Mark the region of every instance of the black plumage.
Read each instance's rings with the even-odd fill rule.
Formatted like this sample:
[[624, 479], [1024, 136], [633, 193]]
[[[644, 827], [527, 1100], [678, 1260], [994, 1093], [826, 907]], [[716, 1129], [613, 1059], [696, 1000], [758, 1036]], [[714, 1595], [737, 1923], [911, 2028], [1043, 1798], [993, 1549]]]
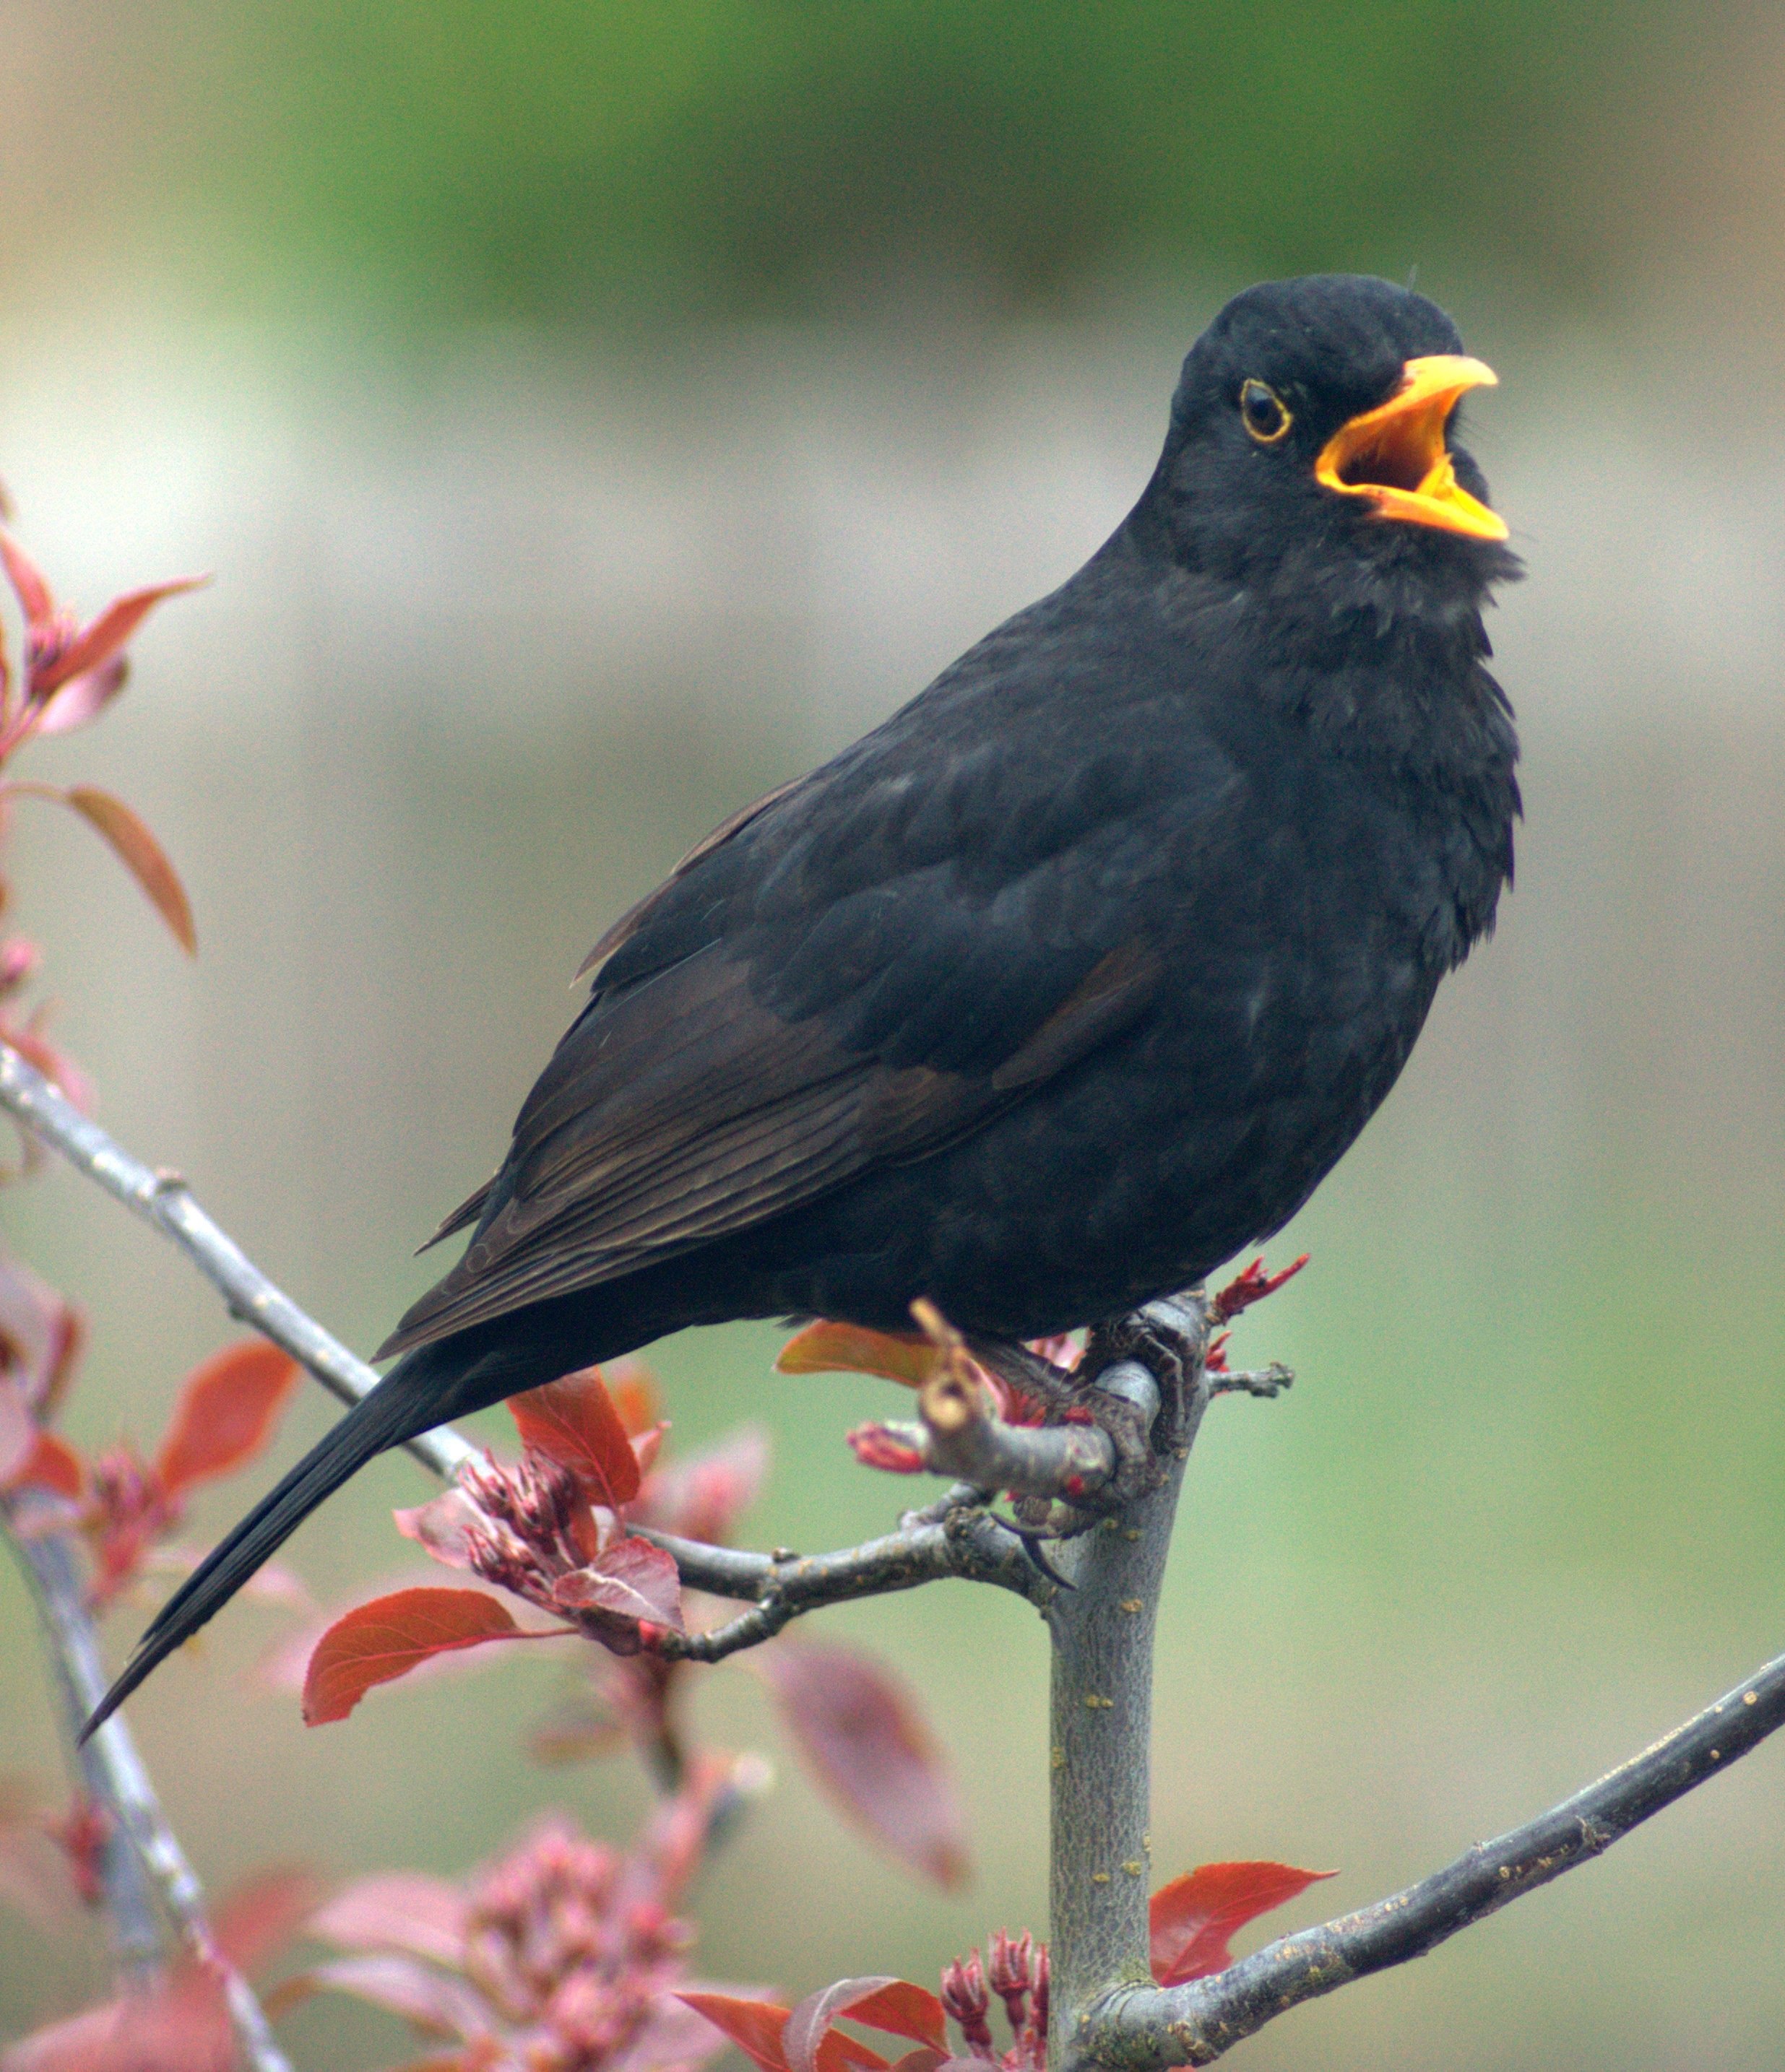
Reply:
[[501, 1170], [442, 1229], [476, 1225], [465, 1256], [408, 1314], [381, 1353], [402, 1355], [380, 1384], [208, 1558], [153, 1623], [108, 1707], [219, 1607], [314, 1506], [378, 1449], [514, 1392], [690, 1324], [800, 1313], [901, 1329], [919, 1295], [975, 1334], [1020, 1338], [1102, 1320], [1202, 1276], [1290, 1217], [1356, 1136], [1404, 1065], [1441, 979], [1489, 927], [1511, 869], [1516, 742], [1479, 616], [1491, 585], [1517, 570], [1476, 468], [1446, 437], [1456, 397], [1490, 376], [1425, 298], [1371, 279], [1322, 277], [1254, 288], [1226, 307], [1187, 358], [1162, 458], [1134, 510], [1081, 571], [984, 639], [903, 709], [831, 762], [726, 822], [598, 945], [590, 997], [525, 1103]]

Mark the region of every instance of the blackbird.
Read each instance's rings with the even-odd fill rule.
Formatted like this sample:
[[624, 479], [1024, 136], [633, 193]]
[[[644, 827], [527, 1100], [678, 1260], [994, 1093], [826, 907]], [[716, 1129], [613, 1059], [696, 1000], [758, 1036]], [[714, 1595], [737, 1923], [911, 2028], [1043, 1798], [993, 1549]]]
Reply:
[[1186, 358], [1161, 458], [1134, 508], [1082, 570], [993, 631], [863, 740], [724, 821], [597, 944], [590, 996], [523, 1106], [502, 1168], [437, 1233], [473, 1227], [468, 1249], [380, 1349], [397, 1364], [208, 1556], [150, 1625], [95, 1722], [228, 1600], [309, 1512], [378, 1451], [516, 1392], [693, 1324], [805, 1314], [906, 1330], [917, 1297], [981, 1338], [1016, 1341], [1110, 1319], [1206, 1273], [1289, 1219], [1353, 1141], [1404, 1066], [1441, 980], [1488, 928], [1512, 870], [1517, 742], [1480, 618], [1491, 584], [1518, 573], [1479, 468], [1448, 437], [1458, 399], [1495, 379], [1430, 300], [1377, 279], [1327, 275], [1253, 286], [1227, 304]]

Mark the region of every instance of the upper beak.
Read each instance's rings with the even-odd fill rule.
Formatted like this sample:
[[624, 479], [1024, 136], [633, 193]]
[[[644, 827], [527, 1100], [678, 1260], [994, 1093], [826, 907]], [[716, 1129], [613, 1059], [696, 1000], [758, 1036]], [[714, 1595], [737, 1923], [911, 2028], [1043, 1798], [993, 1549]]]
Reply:
[[1387, 402], [1346, 422], [1327, 442], [1316, 461], [1316, 477], [1325, 487], [1345, 495], [1365, 498], [1385, 518], [1408, 520], [1486, 540], [1504, 541], [1509, 530], [1500, 516], [1458, 486], [1446, 442], [1447, 421], [1459, 397], [1473, 387], [1498, 384], [1495, 372], [1479, 360], [1459, 356], [1433, 356], [1407, 361], [1400, 385]]

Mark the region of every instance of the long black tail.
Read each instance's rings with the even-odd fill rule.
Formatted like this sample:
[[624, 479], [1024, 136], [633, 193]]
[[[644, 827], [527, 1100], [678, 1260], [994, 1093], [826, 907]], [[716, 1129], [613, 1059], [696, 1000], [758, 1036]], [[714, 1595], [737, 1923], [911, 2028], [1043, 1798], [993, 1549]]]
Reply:
[[455, 1412], [457, 1405], [442, 1406], [441, 1346], [422, 1348], [399, 1362], [214, 1548], [171, 1598], [142, 1635], [129, 1665], [113, 1685], [83, 1729], [84, 1741], [164, 1659], [199, 1630], [271, 1556], [306, 1516], [376, 1454], [440, 1423]]

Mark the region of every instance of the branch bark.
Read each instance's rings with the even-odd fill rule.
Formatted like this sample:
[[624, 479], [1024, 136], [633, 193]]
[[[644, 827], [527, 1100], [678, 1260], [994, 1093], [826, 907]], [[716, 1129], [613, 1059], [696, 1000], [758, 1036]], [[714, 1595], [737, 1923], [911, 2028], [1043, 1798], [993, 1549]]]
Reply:
[[[205, 1911], [203, 1889], [170, 1825], [125, 1720], [113, 1715], [88, 1739], [76, 1759], [85, 1791], [111, 1823], [102, 1868], [109, 1908], [126, 1974], [142, 1984], [158, 1968], [163, 1947], [155, 1903], [158, 1900], [186, 1953], [222, 1979], [232, 2023], [252, 2072], [292, 2072], [253, 1990], [219, 1951]], [[0, 1510], [38, 1609], [61, 1699], [64, 1742], [70, 1749], [108, 1687], [96, 1634], [87, 1608], [76, 1544], [67, 1533], [21, 1531], [9, 1501]]]
[[795, 1618], [825, 1605], [903, 1590], [952, 1577], [988, 1583], [1010, 1591], [1045, 1610], [1059, 1589], [1029, 1558], [1020, 1542], [981, 1510], [963, 1501], [938, 1521], [909, 1513], [898, 1531], [859, 1546], [815, 1556], [747, 1555], [645, 1530], [641, 1536], [672, 1554], [685, 1585], [723, 1596], [754, 1600], [751, 1610], [702, 1635], [666, 1634], [662, 1651], [677, 1659], [713, 1663], [771, 1638]]
[[[1156, 1616], [1182, 1474], [1209, 1396], [1203, 1363], [1210, 1330], [1207, 1304], [1195, 1300], [1153, 1307], [1149, 1318], [1170, 1330], [1186, 1357], [1178, 1401], [1164, 1405], [1177, 1440], [1164, 1486], [1060, 1548], [1058, 1556], [1071, 1589], [1056, 1596], [1047, 1614], [1052, 1644], [1051, 1705], [1050, 2066], [1064, 2072], [1087, 2064], [1092, 2012], [1113, 1988], [1149, 1983], [1150, 1762], [1152, 1673]], [[1097, 1376], [1097, 1387], [1125, 1396], [1154, 1418], [1162, 1412], [1158, 1382], [1137, 1363], [1125, 1362]]]

